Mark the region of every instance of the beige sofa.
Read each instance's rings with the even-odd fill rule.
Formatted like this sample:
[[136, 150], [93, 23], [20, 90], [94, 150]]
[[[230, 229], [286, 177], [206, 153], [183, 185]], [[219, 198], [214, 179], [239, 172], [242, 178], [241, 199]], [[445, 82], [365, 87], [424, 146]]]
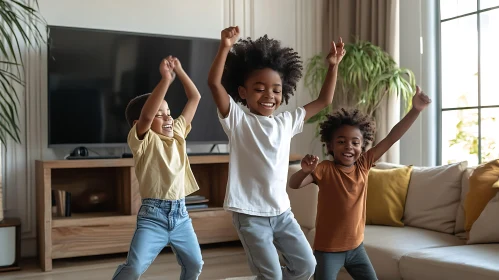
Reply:
[[[464, 212], [464, 201], [469, 186], [468, 179], [474, 168], [467, 168], [467, 162], [430, 168], [413, 167], [404, 210], [404, 227], [397, 227], [374, 225], [366, 225], [364, 244], [379, 279], [409, 279], [438, 280], [442, 279], [465, 280], [486, 280], [499, 279], [499, 244], [469, 244], [465, 237], [464, 228], [465, 219]], [[318, 188], [314, 183], [302, 189], [296, 190], [288, 189], [292, 210], [312, 246], [314, 241], [316, 212]], [[378, 163], [375, 168], [385, 169], [399, 167], [398, 165], [383, 163]], [[299, 164], [289, 166], [289, 177], [300, 168]], [[352, 279], [344, 269], [340, 273], [338, 279]], [[495, 217], [495, 227], [499, 229], [499, 211]]]

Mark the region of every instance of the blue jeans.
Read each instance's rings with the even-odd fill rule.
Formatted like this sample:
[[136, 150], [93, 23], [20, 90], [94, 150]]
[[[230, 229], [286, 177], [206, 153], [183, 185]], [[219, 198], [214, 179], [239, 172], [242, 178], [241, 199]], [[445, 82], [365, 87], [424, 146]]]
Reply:
[[317, 280], [335, 280], [341, 268], [344, 266], [353, 279], [372, 280], [377, 280], [377, 276], [368, 256], [363, 244], [354, 249], [342, 252], [328, 252], [316, 251], [314, 252], [317, 262], [316, 272], [314, 278]]
[[[245, 250], [250, 268], [253, 274], [258, 277], [255, 279], [282, 280], [280, 279], [306, 280], [310, 279], [314, 273], [316, 262], [311, 248], [304, 234], [290, 209], [278, 216], [266, 217], [254, 216], [233, 212], [233, 222]], [[281, 267], [279, 257], [278, 250], [281, 254], [286, 267]]]
[[202, 259], [200, 247], [189, 216], [186, 208], [184, 199], [178, 200], [143, 199], [137, 218], [137, 225], [136, 230], [132, 239], [126, 262], [118, 267], [112, 279], [119, 280], [139, 279], [140, 277], [147, 269], [164, 247], [170, 245], [177, 258], [178, 263], [181, 267], [181, 272], [180, 279], [184, 280], [198, 279], [204, 263]]

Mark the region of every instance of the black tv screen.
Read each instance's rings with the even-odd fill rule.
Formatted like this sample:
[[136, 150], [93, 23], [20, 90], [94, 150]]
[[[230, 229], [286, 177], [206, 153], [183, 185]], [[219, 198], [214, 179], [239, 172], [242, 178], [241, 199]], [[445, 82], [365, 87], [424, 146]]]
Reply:
[[[121, 146], [126, 145], [127, 136], [130, 129], [125, 117], [125, 109], [129, 101], [136, 96], [151, 92], [160, 79], [159, 66], [161, 60], [169, 55], [178, 57], [184, 69], [196, 85], [202, 96], [197, 112], [192, 123], [192, 129], [187, 138], [188, 143], [202, 143], [211, 144], [227, 142], [227, 137], [218, 120], [215, 104], [207, 85], [207, 78], [210, 67], [218, 49], [219, 41], [211, 39], [189, 38], [119, 32], [50, 26], [48, 46], [48, 106], [49, 146], [73, 146], [77, 145], [100, 146]], [[165, 95], [174, 118], [180, 115], [187, 100], [181, 81], [177, 77]]]

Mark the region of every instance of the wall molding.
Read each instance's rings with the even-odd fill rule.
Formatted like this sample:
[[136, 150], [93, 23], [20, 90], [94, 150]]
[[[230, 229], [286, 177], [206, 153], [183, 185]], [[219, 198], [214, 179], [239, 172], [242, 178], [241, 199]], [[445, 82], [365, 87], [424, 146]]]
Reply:
[[255, 36], [255, 30], [254, 23], [255, 19], [254, 4], [254, 0], [224, 0], [224, 28], [231, 26], [239, 26], [240, 30], [240, 38], [253, 37]]

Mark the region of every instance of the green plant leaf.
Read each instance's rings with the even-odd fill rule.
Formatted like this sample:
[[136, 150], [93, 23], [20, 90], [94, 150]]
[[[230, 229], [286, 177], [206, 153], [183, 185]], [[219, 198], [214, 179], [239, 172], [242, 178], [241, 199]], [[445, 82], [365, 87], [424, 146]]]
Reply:
[[[10, 138], [19, 143], [20, 141], [20, 133], [18, 109], [19, 101], [19, 92], [23, 90], [25, 85], [24, 78], [24, 66], [23, 55], [29, 55], [29, 51], [33, 48], [39, 49], [45, 40], [39, 26], [44, 26], [44, 31], [46, 26], [45, 20], [41, 17], [36, 9], [16, 0], [0, 0], [0, 56], [2, 59], [0, 61], [0, 142], [5, 144], [7, 139]], [[34, 0], [34, 6], [38, 7], [38, 1]]]
[[[367, 114], [373, 114], [377, 110], [385, 96], [395, 94], [401, 98], [404, 103], [405, 110], [410, 110], [412, 97], [415, 90], [415, 78], [413, 72], [405, 68], [399, 68], [391, 56], [379, 47], [367, 41], [362, 41], [355, 37], [355, 43], [351, 43], [345, 44], [346, 53], [338, 67], [338, 83], [335, 94], [335, 100], [341, 95], [343, 100], [351, 100], [361, 110]], [[325, 71], [324, 56], [320, 55], [316, 55], [306, 64], [305, 84], [312, 98], [317, 98], [325, 78]], [[319, 124], [325, 116], [318, 114], [311, 119], [306, 123], [317, 123], [316, 130], [316, 137], [318, 137], [320, 128]]]
[[327, 68], [325, 62], [324, 63], [325, 58], [320, 54], [314, 56], [308, 60], [306, 69], [305, 73], [304, 82], [306, 87], [313, 98], [318, 98], [325, 76], [327, 72]]
[[[13, 82], [19, 83], [20, 80], [16, 78], [11, 80], [12, 74], [2, 70], [1, 72], [0, 70], [0, 85], [2, 86], [0, 89], [0, 95], [8, 105], [10, 102], [16, 105], [19, 100], [18, 96], [15, 94], [16, 90]], [[6, 95], [8, 98], [7, 100], [5, 97]], [[3, 88], [4, 92], [1, 91]]]

